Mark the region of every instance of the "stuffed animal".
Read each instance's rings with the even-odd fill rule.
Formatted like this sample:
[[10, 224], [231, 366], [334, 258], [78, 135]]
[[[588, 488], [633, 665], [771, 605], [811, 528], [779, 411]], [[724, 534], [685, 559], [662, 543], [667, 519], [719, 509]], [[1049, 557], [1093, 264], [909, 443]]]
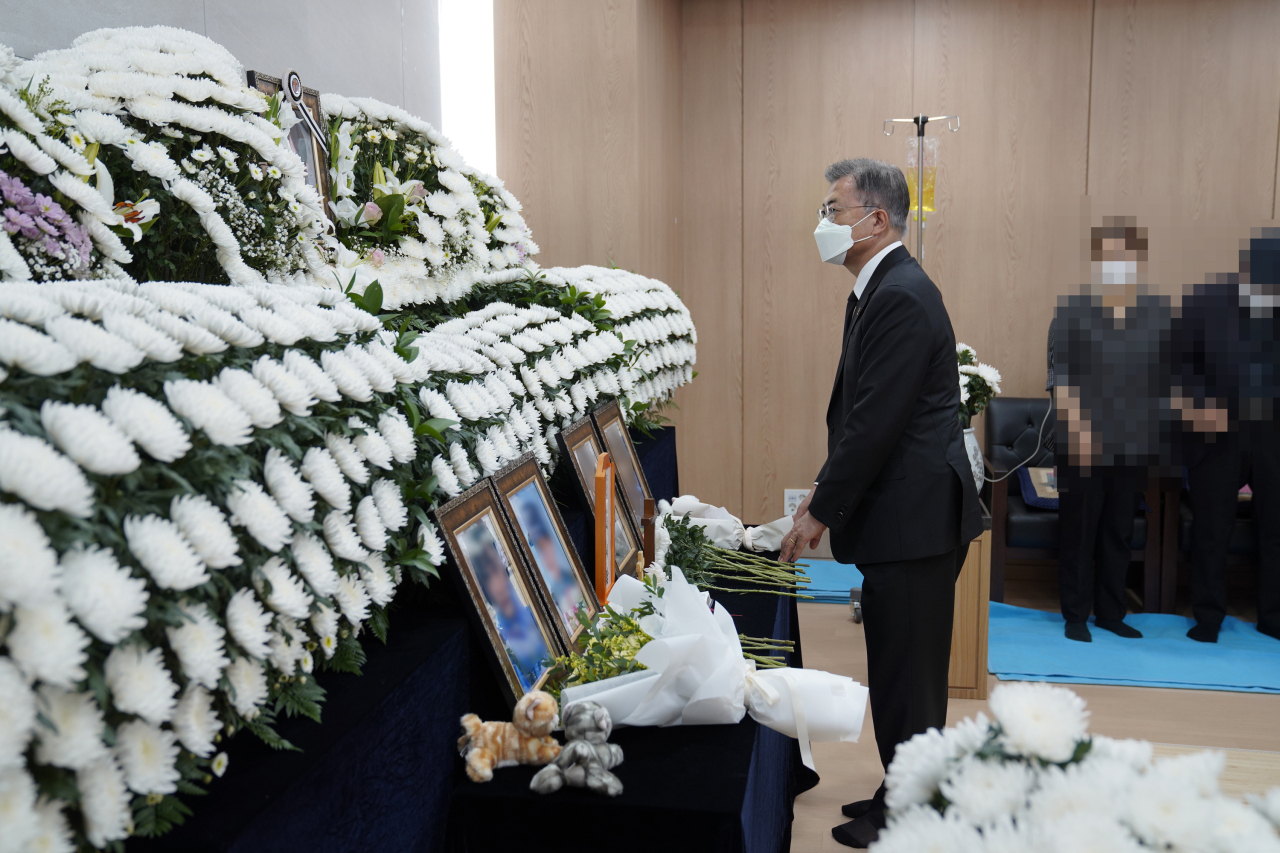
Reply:
[[530, 691], [518, 701], [513, 716], [513, 722], [483, 722], [474, 714], [467, 714], [460, 719], [465, 733], [458, 741], [458, 748], [466, 763], [466, 771], [470, 779], [476, 782], [486, 782], [492, 779], [494, 769], [521, 764], [545, 765], [560, 754], [561, 746], [550, 734], [558, 722], [558, 705], [554, 697], [542, 691]]
[[606, 742], [611, 732], [612, 724], [608, 710], [593, 702], [583, 701], [570, 704], [564, 711], [566, 742], [555, 761], [536, 773], [530, 784], [531, 790], [544, 794], [555, 792], [566, 784], [572, 787], [581, 787], [610, 796], [619, 796], [623, 791], [622, 782], [609, 770], [623, 762], [623, 753], [620, 746]]

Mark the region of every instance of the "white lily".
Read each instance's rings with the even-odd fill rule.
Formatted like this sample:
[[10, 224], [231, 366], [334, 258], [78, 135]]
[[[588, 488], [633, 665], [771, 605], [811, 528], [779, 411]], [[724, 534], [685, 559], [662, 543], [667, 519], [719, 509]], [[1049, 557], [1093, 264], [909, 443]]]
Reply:
[[416, 180], [402, 182], [388, 169], [384, 169], [385, 182], [373, 184], [375, 188], [387, 195], [399, 194], [404, 196], [407, 204], [413, 201], [419, 201], [423, 197], [421, 193], [414, 197], [414, 189], [422, 185], [422, 181]]

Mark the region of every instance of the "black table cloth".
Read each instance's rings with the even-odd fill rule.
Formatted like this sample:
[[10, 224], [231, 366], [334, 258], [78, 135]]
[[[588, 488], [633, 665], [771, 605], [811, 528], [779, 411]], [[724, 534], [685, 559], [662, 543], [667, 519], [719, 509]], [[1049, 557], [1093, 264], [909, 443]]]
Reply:
[[[756, 723], [748, 716], [738, 725], [616, 729], [610, 741], [623, 747], [625, 761], [613, 771], [624, 784], [624, 793], [615, 799], [578, 789], [565, 789], [545, 797], [528, 790], [537, 767], [501, 768], [490, 783], [474, 784], [465, 777], [460, 759], [455, 770], [456, 789], [449, 821], [450, 849], [460, 851], [552, 850], [563, 851], [633, 851], [671, 850], [776, 853], [789, 849], [792, 801], [797, 794], [817, 784], [817, 775], [801, 765], [796, 741]], [[799, 632], [794, 599], [759, 593], [716, 593], [716, 600], [729, 609], [741, 634], [796, 640], [797, 652], [790, 663], [799, 667]]]

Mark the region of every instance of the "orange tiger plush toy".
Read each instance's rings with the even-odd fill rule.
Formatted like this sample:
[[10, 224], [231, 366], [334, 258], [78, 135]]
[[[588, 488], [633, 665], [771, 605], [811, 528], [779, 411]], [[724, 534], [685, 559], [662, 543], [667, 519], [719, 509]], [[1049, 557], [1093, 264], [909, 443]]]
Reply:
[[459, 751], [466, 763], [466, 771], [470, 779], [476, 782], [486, 782], [492, 779], [493, 769], [520, 764], [545, 765], [556, 759], [562, 747], [550, 734], [558, 722], [558, 705], [554, 697], [542, 691], [531, 691], [523, 696], [518, 702], [513, 715], [513, 722], [483, 722], [474, 714], [466, 714], [460, 719], [465, 734], [457, 740]]

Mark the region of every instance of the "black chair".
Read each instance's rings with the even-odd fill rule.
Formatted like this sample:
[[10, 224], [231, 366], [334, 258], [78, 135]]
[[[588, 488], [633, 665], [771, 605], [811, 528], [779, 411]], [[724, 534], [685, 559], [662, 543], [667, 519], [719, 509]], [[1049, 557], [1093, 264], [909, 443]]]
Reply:
[[[1176, 601], [1176, 592], [1179, 576], [1188, 577], [1191, 545], [1191, 527], [1194, 516], [1181, 481], [1173, 480], [1165, 483], [1164, 533], [1162, 547], [1161, 612], [1173, 612]], [[1242, 569], [1244, 574], [1251, 575], [1255, 573], [1258, 553], [1251, 500], [1240, 500], [1237, 505], [1236, 519], [1228, 544], [1227, 565], [1229, 576]]]
[[[986, 458], [988, 477], [999, 482], [985, 484], [984, 495], [992, 516], [991, 579], [990, 599], [994, 601], [1004, 601], [1005, 565], [1007, 560], [1056, 560], [1059, 540], [1058, 511], [1029, 507], [1023, 500], [1016, 470], [1018, 466], [1049, 467], [1054, 465], [1054, 453], [1045, 449], [1039, 432], [1050, 402], [1047, 396], [1038, 398], [995, 397], [986, 409]], [[1146, 611], [1154, 612], [1161, 604], [1160, 514], [1161, 496], [1158, 484], [1153, 484], [1145, 496], [1147, 509], [1136, 513], [1132, 544], [1133, 560], [1144, 564], [1143, 600]], [[1051, 413], [1043, 434], [1050, 435], [1055, 427]]]

